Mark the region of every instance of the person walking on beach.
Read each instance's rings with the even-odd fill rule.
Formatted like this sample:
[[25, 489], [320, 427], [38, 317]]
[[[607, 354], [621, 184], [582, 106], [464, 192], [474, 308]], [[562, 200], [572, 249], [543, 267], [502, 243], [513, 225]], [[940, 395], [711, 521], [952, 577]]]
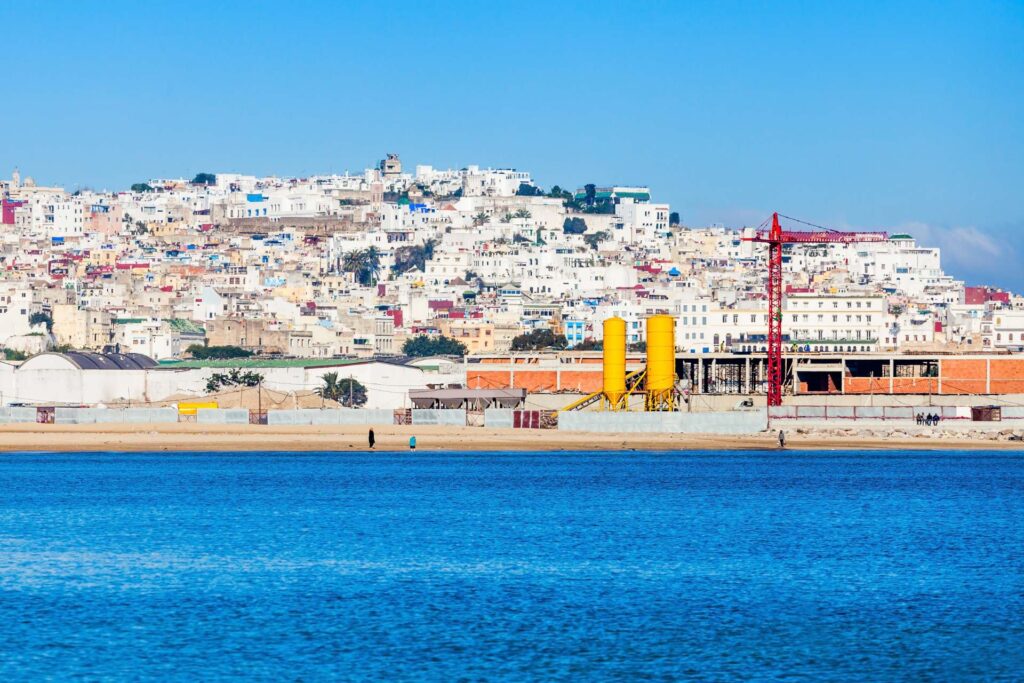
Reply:
[[373, 429], [369, 429], [368, 437], [369, 449], [373, 449], [375, 445], [375, 435]]
[[416, 448], [416, 438], [415, 436], [411, 436], [409, 442], [409, 446], [410, 450], [415, 450]]
[[785, 435], [783, 430], [780, 430], [778, 434], [778, 441], [780, 450], [785, 448]]

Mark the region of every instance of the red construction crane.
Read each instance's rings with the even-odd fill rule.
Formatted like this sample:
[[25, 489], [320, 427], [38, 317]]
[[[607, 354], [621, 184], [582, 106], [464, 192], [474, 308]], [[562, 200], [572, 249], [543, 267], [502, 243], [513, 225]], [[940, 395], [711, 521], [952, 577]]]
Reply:
[[843, 232], [829, 229], [785, 216], [781, 217], [818, 229], [814, 231], [799, 231], [783, 230], [779, 222], [780, 214], [776, 212], [772, 216], [770, 229], [766, 221], [757, 230], [753, 238], [743, 238], [748, 241], [765, 243], [769, 245], [767, 294], [769, 303], [768, 322], [767, 379], [768, 383], [767, 406], [779, 406], [782, 402], [782, 297], [783, 290], [782, 273], [783, 245], [787, 243], [831, 243], [846, 244], [862, 242], [883, 242], [889, 237], [886, 232]]

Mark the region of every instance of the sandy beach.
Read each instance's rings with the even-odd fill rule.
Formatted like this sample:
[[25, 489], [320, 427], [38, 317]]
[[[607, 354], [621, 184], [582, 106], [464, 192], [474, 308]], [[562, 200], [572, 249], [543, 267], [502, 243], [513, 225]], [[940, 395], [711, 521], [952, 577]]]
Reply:
[[[146, 425], [57, 425], [17, 424], [0, 426], [0, 452], [31, 451], [87, 452], [92, 451], [359, 451], [367, 450], [367, 428], [363, 426], [200, 425], [193, 423]], [[559, 432], [555, 430], [519, 430], [470, 427], [375, 426], [376, 451], [407, 451], [409, 437], [415, 434], [420, 451], [510, 451], [533, 450], [555, 451], [600, 450], [743, 450], [777, 448], [774, 434], [744, 436]], [[1024, 443], [992, 440], [918, 437], [899, 439], [808, 436], [787, 431], [787, 448], [862, 450], [919, 449], [1024, 450]]]

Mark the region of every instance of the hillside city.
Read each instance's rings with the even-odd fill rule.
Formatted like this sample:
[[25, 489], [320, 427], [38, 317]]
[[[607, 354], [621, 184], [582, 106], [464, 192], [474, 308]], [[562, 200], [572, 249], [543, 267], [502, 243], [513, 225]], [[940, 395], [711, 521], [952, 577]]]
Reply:
[[[625, 318], [629, 344], [642, 346], [645, 317], [662, 312], [676, 317], [676, 344], [681, 353], [759, 352], [765, 349], [767, 321], [766, 248], [749, 240], [755, 227], [687, 226], [669, 204], [658, 202], [647, 187], [588, 184], [572, 188], [538, 188], [527, 171], [470, 167], [451, 171], [418, 164], [410, 173], [394, 153], [360, 174], [283, 178], [207, 172], [190, 179], [150, 179], [114, 193], [40, 186], [17, 171], [0, 183], [3, 228], [0, 250], [0, 344], [11, 361], [56, 348], [142, 354], [159, 361], [186, 357], [190, 345], [235, 346], [260, 355], [300, 358], [369, 358], [408, 355], [421, 337], [454, 339], [463, 346], [427, 346], [434, 351], [483, 356], [543, 348], [599, 349], [604, 318]], [[989, 287], [968, 285], [943, 272], [939, 249], [918, 244], [912, 235], [896, 233], [880, 243], [787, 245], [784, 260], [784, 337], [787, 348], [809, 352], [1005, 352], [1024, 348], [1024, 298]]]

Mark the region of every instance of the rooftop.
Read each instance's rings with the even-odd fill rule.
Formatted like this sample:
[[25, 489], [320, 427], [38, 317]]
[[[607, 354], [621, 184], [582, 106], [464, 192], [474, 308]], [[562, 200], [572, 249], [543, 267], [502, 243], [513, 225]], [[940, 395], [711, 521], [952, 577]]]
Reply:
[[159, 364], [160, 369], [186, 369], [209, 368], [221, 369], [290, 368], [304, 368], [327, 367], [355, 365], [374, 361], [365, 359], [353, 358], [340, 358], [321, 359], [299, 358], [260, 359], [248, 358], [236, 359], [180, 360], [162, 360]]

